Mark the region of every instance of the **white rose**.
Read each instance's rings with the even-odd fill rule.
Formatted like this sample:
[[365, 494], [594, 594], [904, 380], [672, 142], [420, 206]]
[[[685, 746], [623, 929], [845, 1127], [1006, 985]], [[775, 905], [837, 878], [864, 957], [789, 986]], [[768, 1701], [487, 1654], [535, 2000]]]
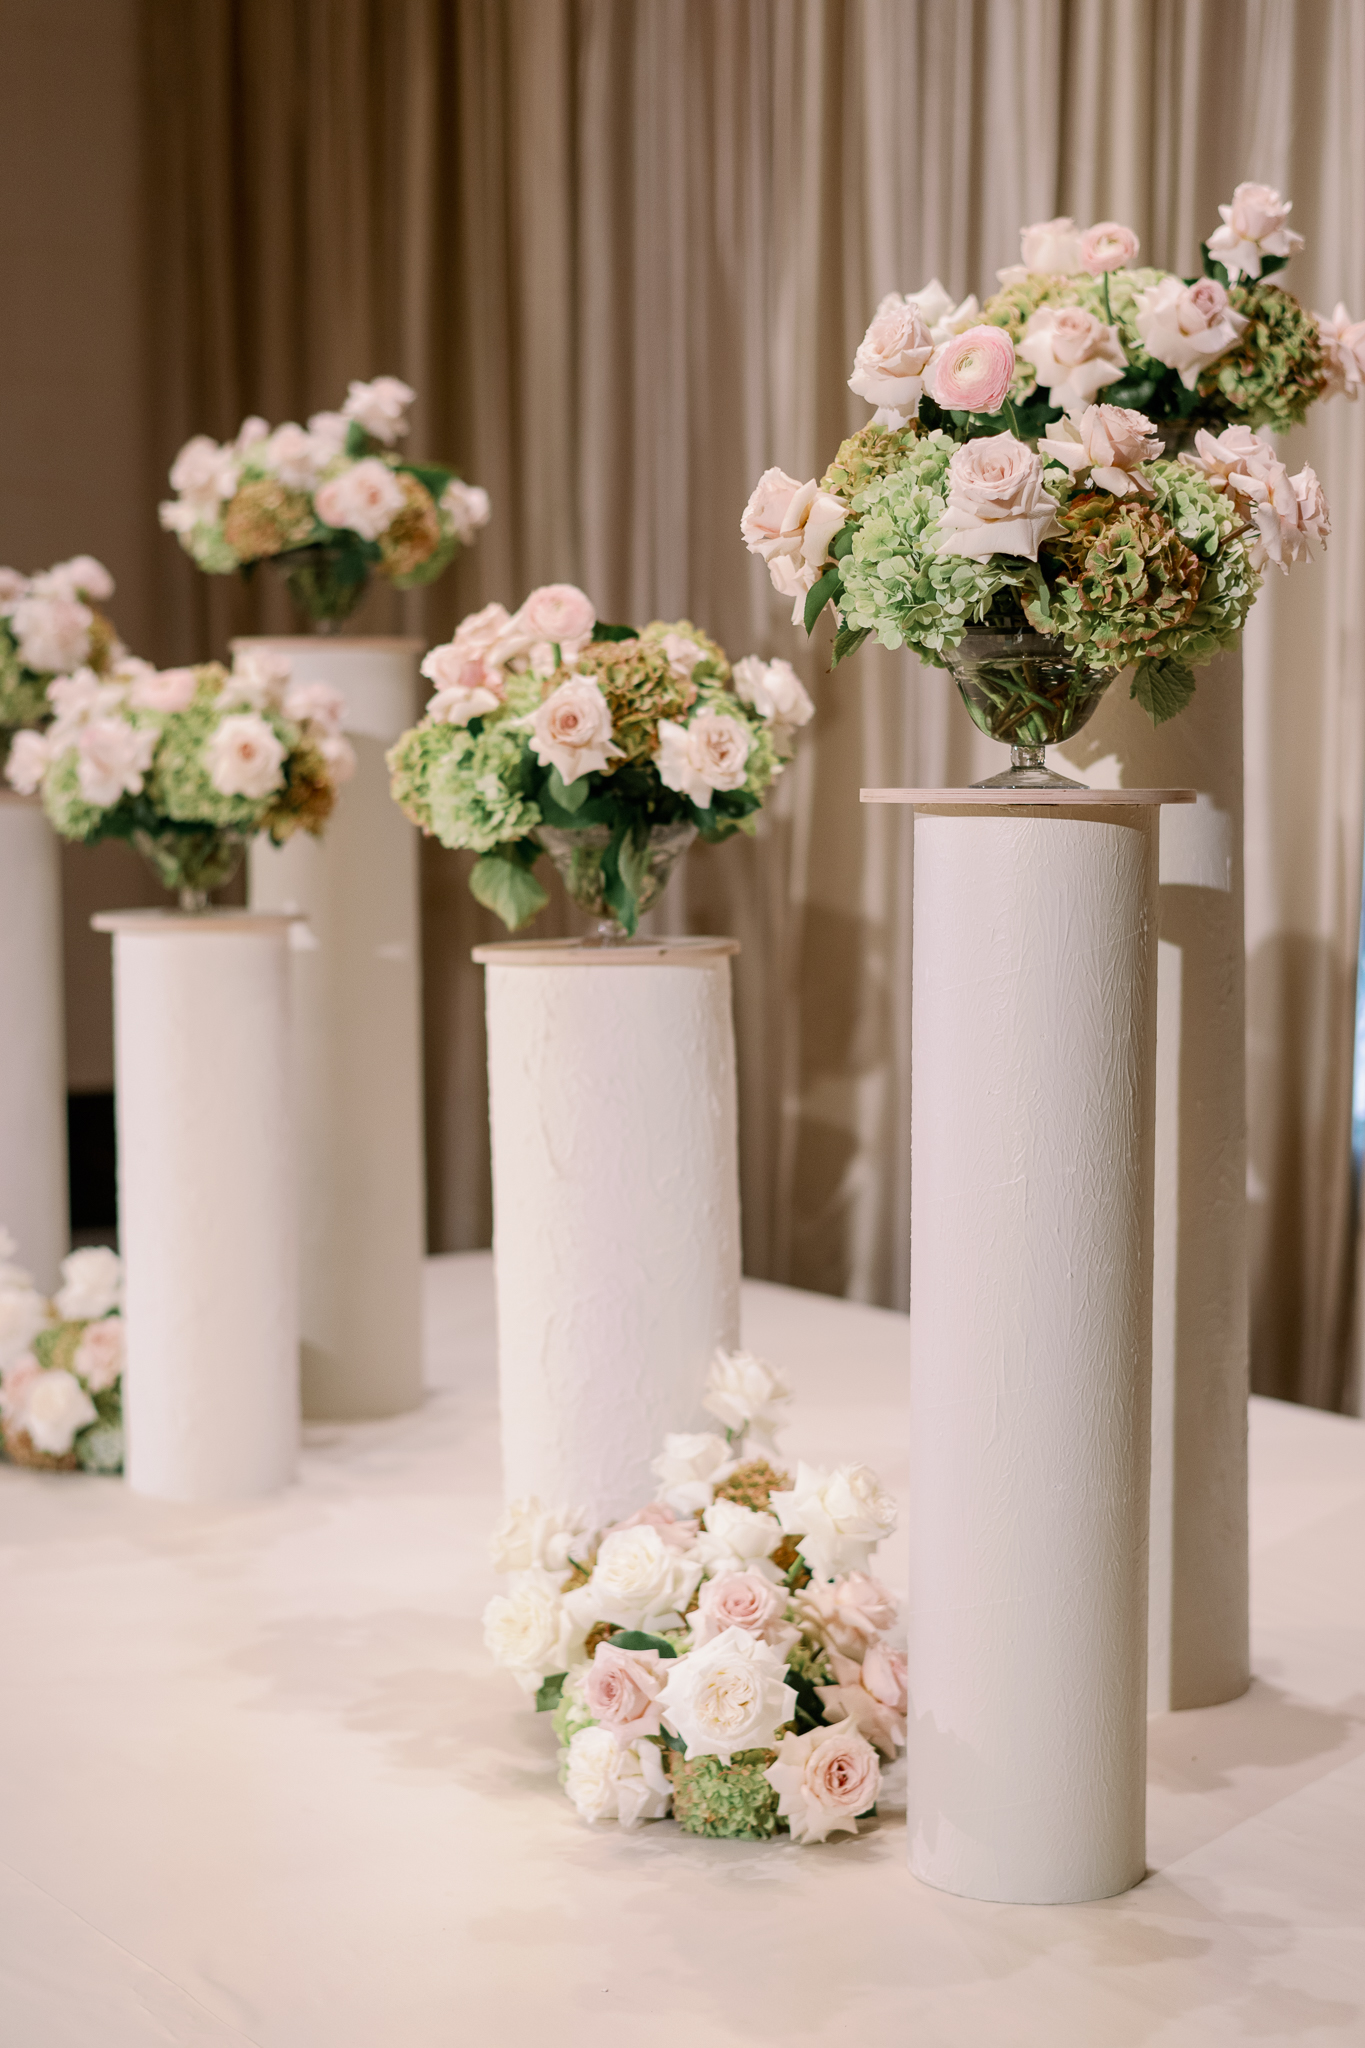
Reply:
[[[27, 1276], [19, 1274], [18, 1283], [12, 1277], [0, 1290], [0, 1368], [7, 1366], [28, 1349], [33, 1339], [48, 1321], [47, 1303], [39, 1292], [27, 1284]], [[11, 1269], [12, 1274], [19, 1273], [19, 1269]]]
[[871, 1469], [863, 1465], [842, 1465], [828, 1473], [800, 1463], [792, 1489], [772, 1492], [769, 1505], [785, 1532], [798, 1536], [798, 1549], [817, 1579], [833, 1579], [844, 1573], [866, 1572], [872, 1547], [895, 1530], [896, 1505]]
[[793, 1716], [797, 1694], [785, 1681], [785, 1658], [759, 1637], [739, 1628], [731, 1628], [671, 1664], [661, 1699], [664, 1722], [684, 1743], [686, 1760], [713, 1754], [727, 1765], [735, 1752], [771, 1745], [778, 1728]]
[[1039, 307], [1030, 317], [1016, 353], [1035, 366], [1038, 383], [1049, 389], [1052, 403], [1068, 408], [1083, 406], [1093, 401], [1102, 386], [1120, 379], [1128, 365], [1115, 328], [1078, 306]]
[[705, 657], [706, 651], [696, 641], [675, 632], [667, 632], [657, 643], [675, 674], [684, 678], [690, 678], [693, 670]]
[[353, 420], [374, 438], [390, 445], [408, 433], [407, 409], [415, 400], [416, 392], [399, 378], [382, 375], [368, 383], [352, 380], [342, 410], [345, 418]]
[[87, 803], [102, 808], [115, 804], [123, 794], [139, 795], [154, 756], [158, 738], [155, 728], [135, 727], [123, 719], [103, 717], [82, 725], [76, 739], [78, 759], [77, 778], [81, 795]]
[[584, 1510], [569, 1512], [544, 1507], [537, 1497], [527, 1497], [510, 1503], [503, 1519], [490, 1539], [490, 1554], [495, 1571], [514, 1572], [535, 1568], [561, 1574], [567, 1571], [576, 1547], [581, 1551], [588, 1548], [589, 1528]]
[[1207, 246], [1210, 256], [1218, 260], [1234, 280], [1241, 275], [1259, 278], [1264, 254], [1288, 258], [1304, 246], [1303, 237], [1286, 226], [1293, 203], [1284, 201], [1276, 189], [1254, 182], [1242, 182], [1235, 188], [1232, 203], [1218, 206], [1223, 224], [1209, 236]]
[[282, 708], [286, 717], [296, 724], [313, 726], [322, 732], [334, 735], [341, 732], [345, 721], [346, 703], [343, 694], [334, 687], [320, 680], [289, 682], [284, 692]]
[[868, 1813], [877, 1801], [882, 1774], [876, 1751], [849, 1721], [835, 1726], [817, 1727], [800, 1736], [788, 1732], [781, 1741], [776, 1762], [765, 1771], [766, 1780], [779, 1792], [779, 1815], [787, 1820], [793, 1842], [818, 1843], [838, 1831], [857, 1832], [857, 1815]]
[[1178, 373], [1185, 388], [1193, 390], [1204, 368], [1233, 346], [1249, 322], [1229, 305], [1225, 289], [1216, 280], [1204, 278], [1187, 287], [1179, 277], [1167, 277], [1136, 295], [1134, 322], [1147, 354]]
[[498, 1665], [508, 1670], [524, 1692], [535, 1693], [547, 1677], [566, 1671], [573, 1663], [582, 1661], [584, 1632], [562, 1599], [556, 1578], [543, 1570], [529, 1569], [516, 1575], [507, 1593], [496, 1595], [485, 1608], [483, 1622], [485, 1645]]
[[[220, 515], [223, 504], [235, 494], [240, 476], [240, 467], [233, 450], [219, 445], [208, 436], [194, 436], [182, 447], [169, 473], [169, 481], [191, 523], [216, 520]], [[168, 523], [165, 516], [168, 507], [162, 506], [163, 524]]]
[[793, 623], [801, 623], [805, 595], [822, 572], [834, 536], [847, 521], [847, 509], [839, 499], [821, 489], [814, 478], [803, 484], [776, 467], [765, 472], [752, 492], [741, 519], [741, 535], [750, 551], [762, 557], [768, 565], [770, 578], [780, 594], [794, 598]]
[[292, 679], [292, 662], [289, 656], [268, 647], [243, 650], [235, 655], [232, 669], [223, 686], [221, 700], [223, 705], [240, 704], [258, 712], [268, 708], [281, 708]]
[[606, 1621], [623, 1628], [649, 1628], [678, 1627], [702, 1575], [701, 1564], [663, 1540], [657, 1528], [646, 1523], [614, 1531], [603, 1538], [589, 1583], [567, 1596], [574, 1612], [585, 1621]]
[[1320, 314], [1316, 316], [1320, 341], [1326, 357], [1327, 378], [1323, 396], [1343, 395], [1354, 402], [1365, 383], [1365, 320], [1352, 322], [1343, 302], [1338, 302], [1330, 320]]
[[1108, 405], [1091, 405], [1077, 416], [1064, 416], [1038, 443], [1038, 452], [1064, 465], [1075, 478], [1089, 471], [1092, 484], [1120, 497], [1136, 492], [1152, 496], [1155, 485], [1138, 472], [1139, 466], [1161, 455], [1161, 441], [1151, 420], [1136, 410]]
[[712, 1502], [715, 1486], [735, 1471], [737, 1463], [724, 1439], [714, 1433], [673, 1433], [665, 1436], [663, 1450], [652, 1462], [651, 1471], [658, 1485], [659, 1499], [682, 1518], [696, 1514]]
[[785, 1407], [791, 1398], [791, 1388], [782, 1374], [771, 1364], [746, 1352], [718, 1349], [712, 1361], [701, 1405], [730, 1431], [750, 1435], [771, 1449], [776, 1433], [785, 1420]]
[[935, 343], [920, 308], [913, 300], [899, 299], [893, 294], [883, 301], [856, 352], [853, 373], [848, 381], [849, 389], [878, 408], [873, 423], [899, 428], [917, 413], [923, 387], [922, 377]]
[[90, 631], [95, 615], [77, 598], [30, 594], [18, 600], [10, 614], [10, 626], [16, 640], [19, 660], [24, 667], [39, 673], [65, 672], [85, 662], [90, 652]]
[[54, 1305], [60, 1319], [74, 1321], [99, 1319], [122, 1306], [123, 1270], [119, 1255], [107, 1247], [96, 1246], [75, 1250], [61, 1262], [62, 1285], [55, 1298]]
[[280, 787], [284, 780], [283, 766], [287, 750], [278, 735], [258, 713], [248, 712], [227, 715], [203, 747], [203, 759], [212, 785], [220, 794], [261, 800]]
[[52, 758], [51, 750], [45, 738], [37, 731], [22, 729], [13, 734], [5, 769], [6, 779], [15, 791], [24, 795], [32, 795], [39, 788]]
[[784, 1575], [772, 1561], [772, 1553], [783, 1542], [783, 1530], [774, 1515], [757, 1511], [723, 1498], [712, 1502], [703, 1513], [704, 1532], [697, 1537], [689, 1554], [692, 1559], [701, 1563], [707, 1578], [753, 1570], [776, 1585]]
[[315, 485], [324, 457], [312, 434], [308, 430], [294, 422], [287, 422], [276, 429], [261, 452], [262, 465], [289, 489], [307, 492]]
[[394, 472], [378, 456], [362, 459], [318, 487], [314, 500], [317, 516], [325, 525], [357, 532], [364, 539], [377, 542], [408, 502]]
[[310, 416], [307, 425], [314, 458], [319, 470], [338, 457], [344, 451], [348, 437], [350, 422], [344, 413], [333, 411], [321, 411]]
[[96, 558], [88, 555], [78, 555], [53, 567], [33, 578], [29, 587], [36, 593], [67, 599], [82, 598], [99, 602], [111, 598], [115, 588], [113, 576]]
[[456, 537], [462, 545], [469, 545], [477, 532], [489, 522], [491, 515], [491, 505], [488, 492], [482, 487], [467, 484], [454, 478], [438, 500], [440, 509], [450, 521]]
[[588, 678], [573, 676], [557, 687], [532, 714], [513, 723], [531, 731], [531, 748], [542, 765], [555, 766], [566, 785], [586, 773], [604, 770], [623, 753], [611, 738], [612, 725], [610, 708], [599, 685]]
[[1036, 561], [1040, 541], [1061, 530], [1056, 518], [1056, 504], [1045, 486], [1043, 465], [1038, 455], [1008, 432], [967, 441], [956, 450], [949, 463], [947, 506], [938, 523], [940, 554], [962, 554], [982, 561], [999, 552]]
[[[956, 303], [936, 276], [917, 292], [905, 295], [905, 302], [918, 308], [936, 347], [976, 324], [980, 311], [978, 300], [974, 294]], [[896, 299], [894, 294], [881, 302], [878, 311], [882, 311]]]
[[672, 1797], [659, 1746], [648, 1738], [620, 1747], [611, 1728], [593, 1726], [577, 1730], [569, 1743], [564, 1772], [565, 1790], [581, 1817], [590, 1823], [613, 1819], [629, 1830], [646, 1821], [664, 1817]]
[[97, 1411], [88, 1394], [71, 1373], [59, 1368], [39, 1372], [28, 1386], [23, 1406], [21, 1424], [38, 1452], [60, 1457], [69, 1453], [76, 1433], [97, 1419]]
[[124, 1355], [124, 1325], [121, 1316], [114, 1314], [88, 1324], [82, 1335], [72, 1360], [72, 1369], [91, 1392], [100, 1392], [113, 1386], [122, 1374]]
[[51, 759], [55, 759], [76, 741], [82, 728], [94, 720], [115, 714], [122, 709], [127, 692], [123, 685], [103, 681], [89, 668], [81, 668], [72, 675], [55, 677], [47, 685], [47, 698], [57, 715], [45, 735]]
[[662, 718], [658, 725], [660, 746], [656, 765], [663, 784], [687, 796], [699, 809], [709, 809], [715, 790], [733, 790], [744, 786], [748, 758], [754, 743], [752, 732], [739, 720], [708, 706], [697, 713], [686, 727]]
[[793, 734], [814, 716], [814, 705], [792, 663], [781, 658], [765, 662], [759, 657], [750, 655], [742, 659], [733, 669], [734, 686], [739, 697], [768, 722], [779, 751], [787, 751]]

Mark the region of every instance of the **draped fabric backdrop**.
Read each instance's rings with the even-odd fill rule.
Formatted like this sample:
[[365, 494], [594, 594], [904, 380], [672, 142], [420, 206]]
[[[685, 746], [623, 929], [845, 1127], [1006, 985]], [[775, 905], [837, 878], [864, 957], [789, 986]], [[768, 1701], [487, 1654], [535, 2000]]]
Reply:
[[[144, 0], [142, 32], [150, 428], [158, 471], [192, 431], [229, 436], [249, 410], [278, 420], [337, 403], [348, 377], [395, 371], [418, 388], [413, 447], [452, 459], [493, 494], [494, 522], [453, 576], [420, 597], [376, 596], [357, 627], [445, 637], [464, 610], [553, 579], [581, 582], [607, 618], [694, 617], [732, 651], [790, 655], [819, 708], [755, 841], [693, 851], [661, 914], [664, 925], [736, 934], [745, 1252], [750, 1273], [905, 1308], [908, 1290], [910, 825], [904, 812], [859, 809], [859, 784], [954, 784], [998, 766], [939, 674], [870, 649], [830, 676], [827, 638], [808, 648], [738, 539], [739, 510], [765, 465], [814, 475], [868, 410], [845, 389], [854, 349], [881, 294], [939, 276], [953, 294], [988, 293], [1024, 222], [1059, 212], [1131, 222], [1148, 260], [1189, 272], [1236, 180], [1254, 176], [1286, 190], [1309, 245], [1287, 279], [1308, 305], [1365, 312], [1365, 5], [1359, 0], [486, 0]], [[1331, 1406], [1349, 1396], [1354, 1256], [1349, 1156], [1350, 1059], [1365, 777], [1365, 622], [1361, 621], [1365, 411], [1336, 401], [1283, 451], [1322, 474], [1336, 521], [1330, 557], [1265, 591], [1248, 634], [1247, 843], [1255, 1383], [1263, 1390]], [[424, 870], [431, 1244], [440, 1249], [486, 1244], [490, 1227], [481, 981], [468, 950], [501, 931], [466, 895], [467, 859], [427, 846]], [[160, 659], [222, 652], [230, 632], [287, 623], [268, 571], [249, 589], [201, 575], [149, 529]], [[558, 898], [542, 929], [573, 928]]]

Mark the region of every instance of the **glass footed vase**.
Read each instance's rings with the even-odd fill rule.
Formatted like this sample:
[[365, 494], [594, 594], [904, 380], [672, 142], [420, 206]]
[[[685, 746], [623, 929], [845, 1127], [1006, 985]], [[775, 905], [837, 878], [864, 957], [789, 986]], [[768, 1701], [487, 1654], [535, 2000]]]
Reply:
[[[604, 893], [603, 858], [612, 838], [611, 828], [602, 824], [564, 829], [543, 824], [535, 828], [538, 841], [550, 855], [572, 900], [598, 920], [593, 939], [599, 944], [620, 943], [630, 936], [611, 910]], [[676, 863], [697, 836], [697, 827], [681, 821], [649, 828], [647, 865], [639, 886], [639, 910], [643, 914], [659, 900]]]
[[1046, 766], [1046, 746], [1066, 742], [1089, 720], [1113, 678], [1111, 673], [1099, 676], [1082, 665], [1062, 641], [1031, 632], [969, 631], [946, 658], [970, 717], [982, 733], [1010, 747], [1010, 767], [974, 787], [1034, 789], [1084, 788], [1088, 786], [1054, 772]]
[[177, 825], [168, 821], [157, 830], [138, 829], [131, 841], [152, 867], [163, 886], [177, 895], [180, 912], [200, 915], [209, 908], [209, 893], [230, 881], [238, 870], [247, 844], [242, 834], [218, 827]]

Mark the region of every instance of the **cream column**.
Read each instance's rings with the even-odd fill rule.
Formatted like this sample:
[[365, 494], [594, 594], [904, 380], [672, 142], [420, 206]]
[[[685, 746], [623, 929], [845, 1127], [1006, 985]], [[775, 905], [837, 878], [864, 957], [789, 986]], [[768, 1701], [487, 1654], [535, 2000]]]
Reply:
[[0, 791], [0, 1093], [0, 1225], [13, 1232], [20, 1260], [45, 1292], [57, 1287], [59, 1264], [69, 1246], [60, 846], [36, 799]]
[[655, 1491], [650, 1467], [666, 1433], [707, 1429], [700, 1393], [715, 1348], [738, 1345], [740, 1261], [736, 1095], [730, 969], [737, 941], [699, 938], [600, 945], [580, 941], [514, 942], [476, 949], [486, 980], [502, 1443], [507, 1498], [536, 1495], [548, 1505], [584, 1509], [596, 1524], [630, 1513]]
[[909, 1348], [910, 1502], [908, 1840], [911, 1871], [934, 1886], [972, 1898], [1067, 1903], [1110, 1896], [1138, 1883], [1145, 1870], [1146, 1609], [1150, 1418], [1157, 808], [1192, 792], [864, 792], [865, 797], [915, 804], [912, 1054], [912, 1250]]
[[273, 1493], [293, 1477], [298, 1437], [298, 1312], [295, 1174], [289, 1029], [288, 918], [241, 911], [212, 911], [198, 917], [160, 911], [101, 913], [93, 927], [113, 933], [120, 1238], [125, 1267], [125, 1476], [133, 1492], [180, 1502], [224, 1501]]
[[1240, 1696], [1250, 1681], [1247, 1492], [1248, 1315], [1246, 1182], [1247, 1160], [1245, 961], [1243, 869], [1243, 699], [1241, 651], [1220, 655], [1198, 672], [1195, 695], [1185, 711], [1157, 728], [1119, 685], [1065, 752], [1092, 785], [1190, 784], [1198, 791], [1197, 805], [1164, 813], [1160, 840], [1151, 1562], [1149, 1638], [1149, 1708], [1156, 1711], [1212, 1705]]
[[303, 911], [308, 921], [294, 934], [294, 1060], [300, 1131], [302, 1374], [304, 1410], [312, 1416], [353, 1420], [411, 1410], [421, 1399], [421, 1264], [425, 1246], [418, 833], [391, 800], [384, 752], [416, 716], [419, 640], [303, 637], [234, 641], [234, 650], [269, 647], [290, 657], [295, 681], [324, 681], [341, 692], [358, 763], [320, 840], [299, 833], [281, 849], [258, 839], [250, 855], [250, 894], [253, 907]]

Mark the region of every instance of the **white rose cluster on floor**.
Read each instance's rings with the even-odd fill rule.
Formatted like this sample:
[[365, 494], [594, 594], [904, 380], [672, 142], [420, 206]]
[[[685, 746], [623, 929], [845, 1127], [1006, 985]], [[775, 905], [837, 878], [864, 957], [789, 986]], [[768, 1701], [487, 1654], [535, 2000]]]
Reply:
[[493, 1563], [511, 1582], [484, 1612], [485, 1641], [492, 1656], [551, 1717], [560, 1748], [560, 1779], [582, 1818], [634, 1827], [670, 1814], [687, 1831], [703, 1835], [818, 1842], [856, 1827], [876, 1807], [883, 1759], [895, 1759], [906, 1739], [905, 1658], [888, 1637], [897, 1619], [894, 1599], [870, 1573], [871, 1553], [895, 1527], [894, 1503], [868, 1466], [847, 1464], [825, 1472], [799, 1461], [794, 1478], [770, 1463], [789, 1391], [780, 1373], [749, 1353], [717, 1353], [703, 1402], [724, 1433], [670, 1434], [654, 1464], [658, 1496], [622, 1522], [594, 1531], [583, 1516], [530, 1499], [514, 1502], [492, 1540]]
[[50, 1302], [34, 1287], [29, 1272], [12, 1262], [17, 1248], [9, 1233], [0, 1227], [0, 1443], [11, 1461], [43, 1469], [80, 1469], [109, 1473], [121, 1470], [123, 1447], [121, 1386], [123, 1365], [122, 1268], [118, 1255], [103, 1246], [75, 1250], [61, 1263], [62, 1286]]

